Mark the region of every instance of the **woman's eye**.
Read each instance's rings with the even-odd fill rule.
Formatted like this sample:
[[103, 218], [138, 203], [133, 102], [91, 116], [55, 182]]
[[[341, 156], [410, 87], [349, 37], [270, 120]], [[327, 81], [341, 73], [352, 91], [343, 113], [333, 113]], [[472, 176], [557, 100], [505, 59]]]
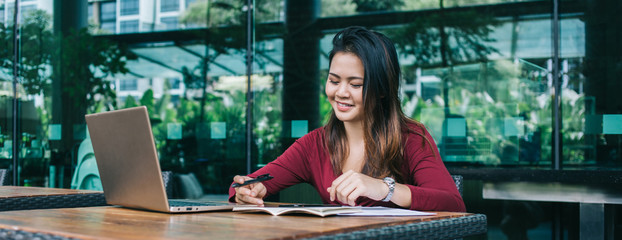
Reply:
[[352, 87], [357, 88], [359, 88], [363, 86], [362, 84], [352, 84]]
[[340, 83], [337, 81], [329, 80], [330, 83], [334, 85], [338, 85]]

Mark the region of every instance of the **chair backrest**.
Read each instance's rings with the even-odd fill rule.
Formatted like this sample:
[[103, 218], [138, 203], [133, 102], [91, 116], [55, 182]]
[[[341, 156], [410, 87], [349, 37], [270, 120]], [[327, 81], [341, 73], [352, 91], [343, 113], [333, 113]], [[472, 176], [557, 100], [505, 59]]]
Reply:
[[[199, 182], [194, 173], [191, 172], [186, 174], [175, 174], [174, 182], [176, 182], [175, 190], [176, 194], [174, 194], [175, 198], [190, 199], [194, 199], [201, 198], [204, 193], [202, 188]], [[165, 187], [166, 189], [166, 184]]]
[[[93, 149], [91, 140], [87, 137], [79, 146], [77, 157], [77, 166], [73, 175], [71, 185], [71, 189], [103, 190], [101, 186], [101, 182]], [[162, 175], [165, 188], [168, 197], [171, 198], [173, 191], [173, 171], [162, 171]]]
[[95, 190], [102, 191], [101, 181], [99, 177], [99, 173], [93, 151], [92, 144], [90, 138], [87, 138], [83, 140], [78, 149], [76, 167], [72, 178], [71, 185], [71, 189], [80, 189]]
[[461, 175], [451, 175], [461, 196], [463, 195], [463, 176]]
[[173, 198], [174, 175], [172, 171], [162, 171], [162, 175], [163, 181], [165, 188], [165, 190], [169, 199]]
[[8, 169], [0, 169], [0, 186], [10, 185], [9, 184], [9, 173]]

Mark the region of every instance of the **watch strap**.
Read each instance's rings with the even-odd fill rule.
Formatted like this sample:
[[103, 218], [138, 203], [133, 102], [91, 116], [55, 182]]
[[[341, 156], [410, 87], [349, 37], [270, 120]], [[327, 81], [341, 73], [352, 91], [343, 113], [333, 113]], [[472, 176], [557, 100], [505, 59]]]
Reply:
[[393, 178], [389, 177], [385, 177], [383, 180], [385, 184], [389, 187], [389, 191], [387, 195], [384, 199], [381, 200], [384, 202], [389, 202], [391, 199], [394, 192], [395, 186], [395, 181]]

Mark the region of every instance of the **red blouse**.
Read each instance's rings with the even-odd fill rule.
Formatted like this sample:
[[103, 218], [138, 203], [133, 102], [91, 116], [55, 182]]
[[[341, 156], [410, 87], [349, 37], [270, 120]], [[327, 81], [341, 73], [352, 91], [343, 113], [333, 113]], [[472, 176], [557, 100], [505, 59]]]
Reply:
[[[409, 183], [405, 183], [410, 189], [412, 197], [410, 209], [417, 210], [447, 211], [460, 212], [466, 211], [464, 203], [454, 182], [441, 159], [436, 145], [427, 130], [411, 125], [413, 129], [422, 131], [431, 144], [427, 144], [424, 138], [412, 132], [405, 132], [405, 150], [404, 157], [406, 161], [402, 170], [403, 176], [408, 179]], [[293, 144], [279, 157], [262, 168], [248, 176], [253, 177], [267, 173], [273, 175], [274, 179], [263, 182], [267, 190], [268, 195], [274, 194], [281, 190], [298, 183], [305, 182], [314, 186], [324, 203], [341, 204], [336, 200], [331, 202], [327, 189], [338, 176], [334, 174], [327, 150], [324, 146], [324, 127], [312, 131], [299, 139]], [[356, 202], [357, 205], [366, 206], [377, 206], [400, 207], [392, 202], [377, 201], [364, 197], [359, 197]], [[229, 196], [229, 201], [235, 201], [235, 190], [230, 187]]]

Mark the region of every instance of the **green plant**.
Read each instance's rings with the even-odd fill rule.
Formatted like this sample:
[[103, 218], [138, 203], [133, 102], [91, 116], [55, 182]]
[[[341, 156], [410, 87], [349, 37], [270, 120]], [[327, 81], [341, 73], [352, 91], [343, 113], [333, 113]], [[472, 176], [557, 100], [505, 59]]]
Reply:
[[[532, 63], [498, 60], [479, 64], [462, 65], [454, 67], [452, 87], [448, 92], [451, 105], [450, 113], [465, 117], [467, 128], [467, 138], [477, 157], [471, 161], [489, 165], [495, 165], [503, 163], [517, 164], [550, 165], [551, 151], [552, 137], [552, 97], [550, 89], [542, 79], [529, 77], [533, 76], [544, 76], [548, 73], [546, 69], [533, 67]], [[591, 159], [586, 158], [594, 148], [584, 134], [585, 118], [586, 118], [585, 97], [569, 87], [563, 87], [561, 100], [562, 116], [563, 159], [565, 164], [589, 164]], [[438, 96], [431, 101], [424, 101], [417, 96], [403, 98], [403, 106], [416, 105], [416, 110], [405, 111], [428, 126], [437, 142], [442, 141], [442, 128], [440, 124], [444, 119], [444, 100]], [[517, 123], [519, 135], [509, 135], [505, 132], [508, 123]], [[427, 75], [442, 74], [443, 69], [423, 71]]]
[[67, 94], [72, 101], [73, 106], [76, 110], [87, 109], [95, 105], [96, 101], [103, 101], [116, 106], [116, 94], [109, 78], [118, 73], [125, 74], [128, 70], [125, 65], [126, 60], [137, 58], [128, 49], [125, 45], [112, 42], [102, 38], [96, 38], [89, 34], [87, 28], [78, 30], [70, 30], [69, 33], [61, 37], [61, 48], [59, 52], [61, 59], [58, 70], [64, 80], [67, 84], [62, 88], [63, 94]]

